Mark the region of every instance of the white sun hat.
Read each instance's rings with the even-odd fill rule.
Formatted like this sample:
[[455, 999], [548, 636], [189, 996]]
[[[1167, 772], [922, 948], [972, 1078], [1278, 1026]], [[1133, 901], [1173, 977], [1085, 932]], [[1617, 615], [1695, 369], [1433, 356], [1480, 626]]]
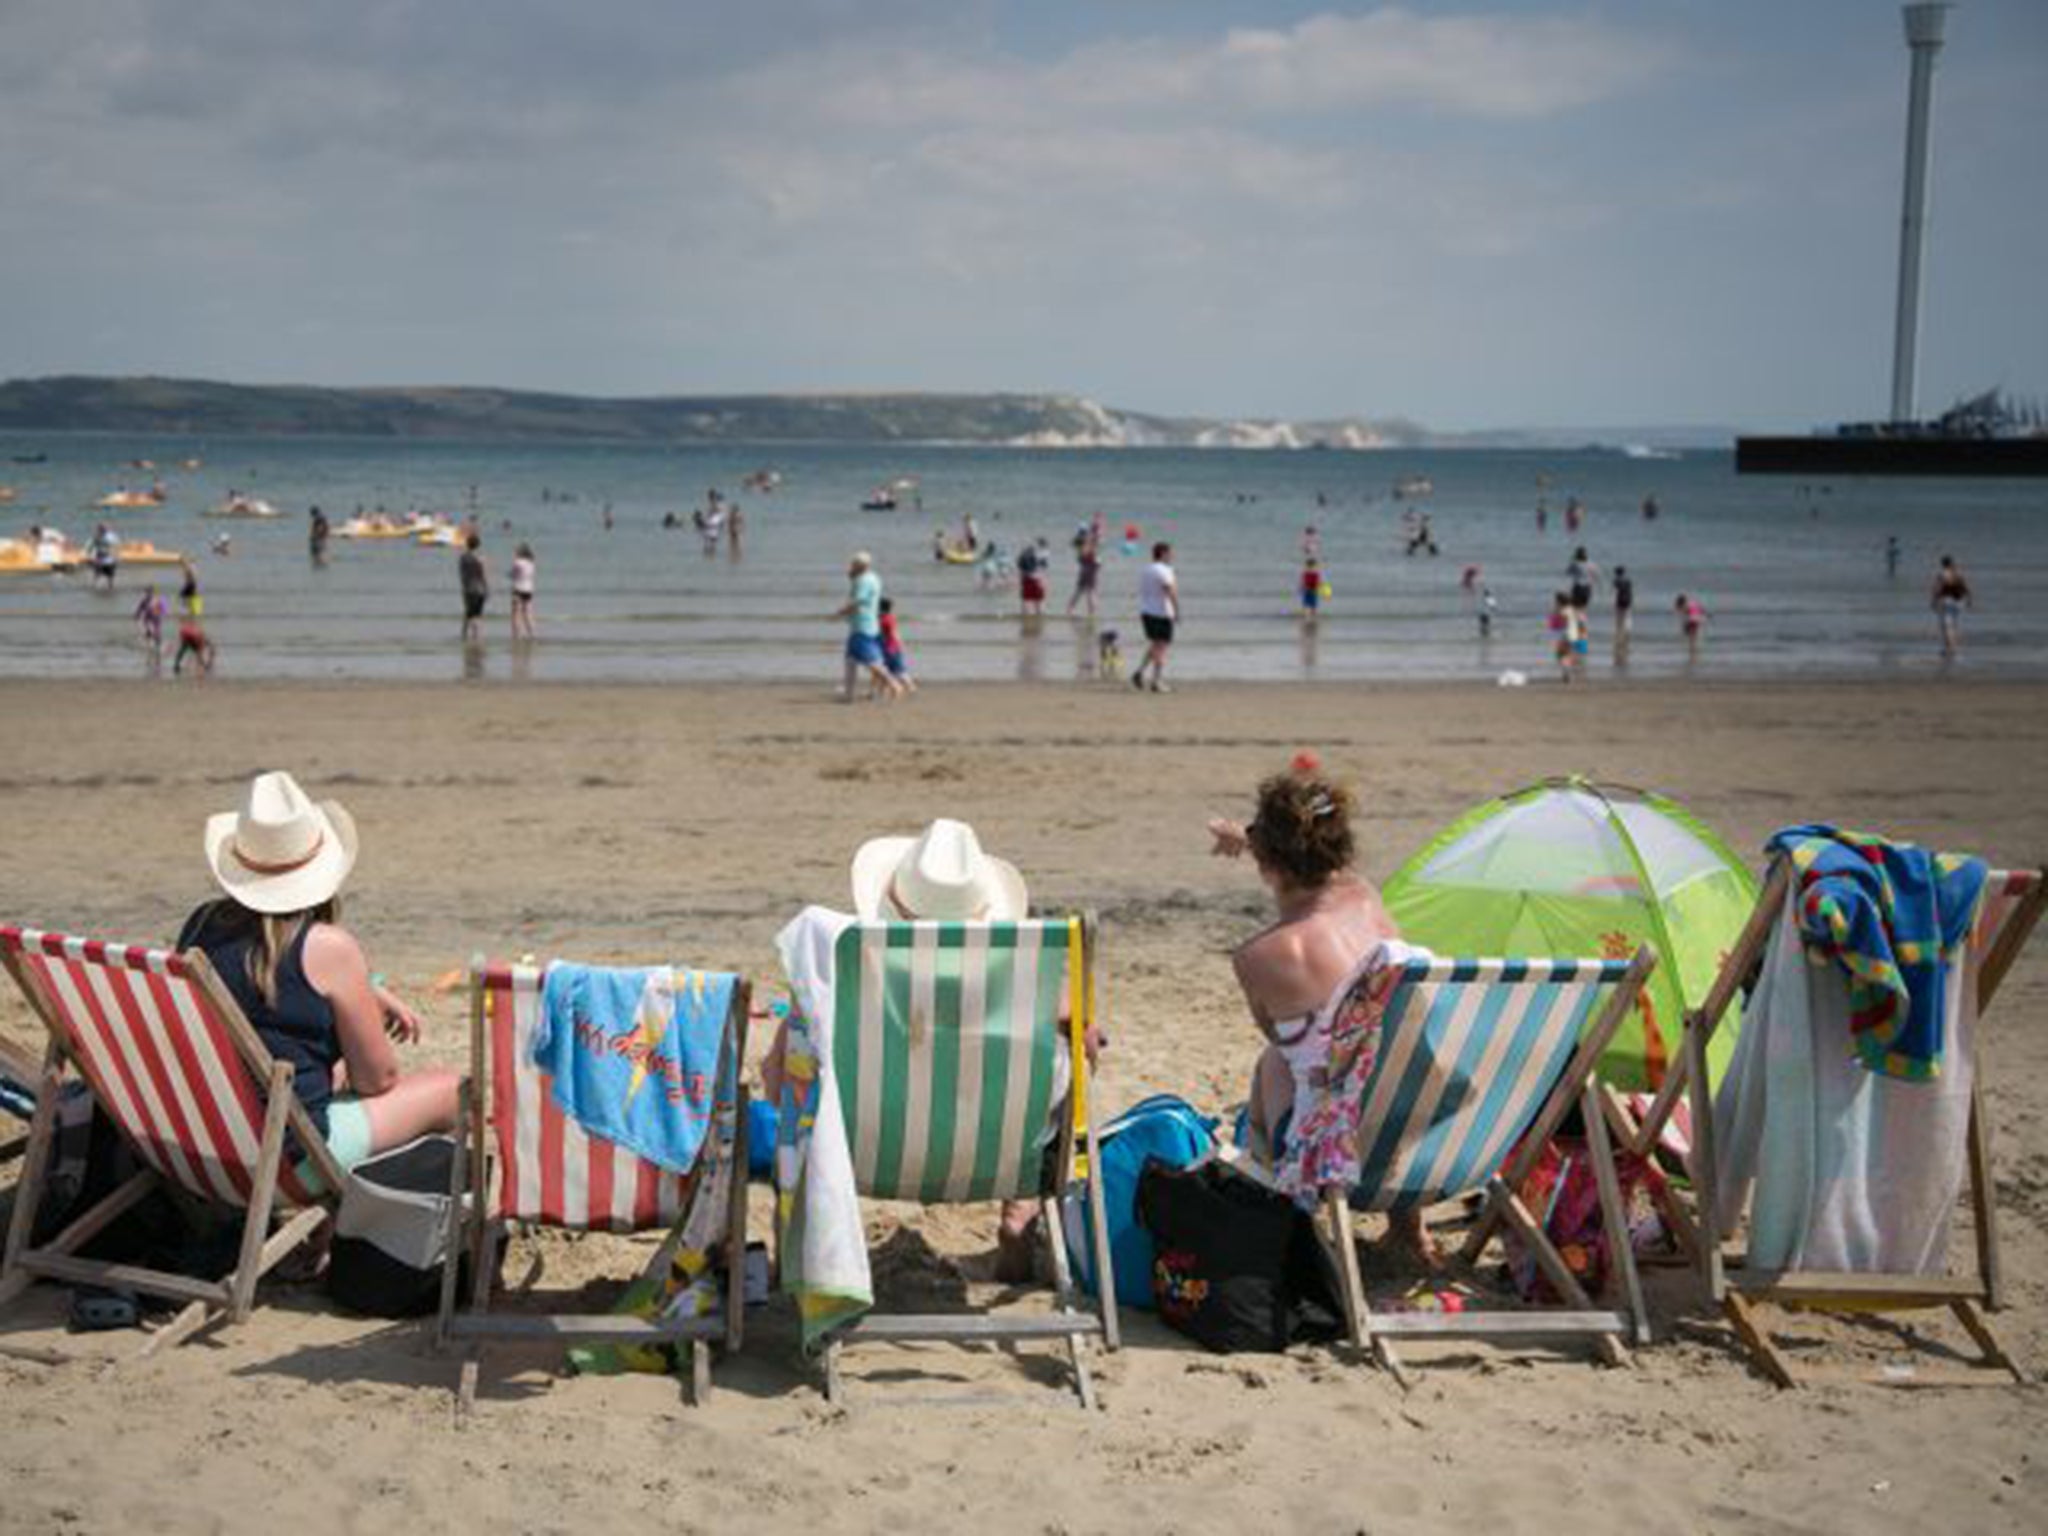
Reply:
[[854, 858], [851, 877], [856, 912], [864, 919], [906, 918], [948, 921], [1015, 921], [1025, 917], [1029, 903], [1025, 883], [1016, 867], [984, 852], [973, 829], [965, 823], [940, 817], [915, 837], [898, 836], [874, 838], [863, 845]]
[[334, 896], [353, 867], [359, 843], [353, 818], [338, 801], [312, 802], [289, 772], [273, 771], [256, 775], [245, 792], [240, 810], [210, 816], [205, 831], [205, 852], [216, 881], [227, 894], [252, 911], [286, 915], [314, 907]]

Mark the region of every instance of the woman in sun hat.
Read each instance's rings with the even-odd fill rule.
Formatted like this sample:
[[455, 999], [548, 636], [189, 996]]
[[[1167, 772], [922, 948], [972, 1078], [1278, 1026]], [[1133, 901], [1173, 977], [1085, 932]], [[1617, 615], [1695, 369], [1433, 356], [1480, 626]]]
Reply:
[[460, 1074], [443, 1067], [401, 1075], [394, 1043], [419, 1038], [416, 1015], [372, 975], [361, 944], [339, 921], [339, 893], [356, 860], [358, 841], [354, 820], [338, 802], [313, 803], [289, 772], [265, 772], [250, 781], [238, 810], [210, 816], [203, 836], [206, 858], [223, 895], [196, 908], [184, 925], [176, 947], [202, 950], [269, 1051], [292, 1068], [295, 1092], [344, 1168], [428, 1132], [453, 1128]]

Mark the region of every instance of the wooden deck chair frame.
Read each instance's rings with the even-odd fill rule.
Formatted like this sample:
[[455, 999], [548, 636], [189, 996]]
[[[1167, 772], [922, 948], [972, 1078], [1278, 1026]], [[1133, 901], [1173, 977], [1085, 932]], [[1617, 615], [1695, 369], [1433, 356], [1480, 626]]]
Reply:
[[[258, 1280], [325, 1224], [345, 1175], [293, 1090], [291, 1067], [273, 1059], [200, 949], [177, 954], [8, 928], [0, 930], [0, 959], [49, 1037], [36, 1088], [36, 1104], [0, 1269], [0, 1308], [10, 1304], [38, 1278], [130, 1290], [186, 1303], [170, 1322], [152, 1333], [141, 1353], [147, 1355], [182, 1342], [215, 1322], [239, 1323], [251, 1315]], [[89, 1078], [68, 1012], [22, 956], [29, 947], [55, 958], [69, 944], [89, 963], [132, 972], [156, 971], [189, 980], [222, 1025], [264, 1111], [234, 1270], [218, 1281], [78, 1256], [78, 1250], [153, 1191], [173, 1182], [147, 1166], [39, 1246], [31, 1246], [31, 1236], [53, 1149], [57, 1104], [67, 1067]], [[322, 1192], [289, 1214], [273, 1233], [272, 1218], [290, 1198], [282, 1187], [286, 1130], [293, 1134], [322, 1181]]]
[[[470, 1071], [461, 1084], [457, 1149], [451, 1174], [448, 1229], [435, 1346], [467, 1345], [457, 1390], [458, 1418], [466, 1417], [473, 1408], [483, 1351], [490, 1342], [556, 1343], [563, 1347], [668, 1344], [687, 1348], [690, 1355], [689, 1397], [698, 1406], [708, 1402], [712, 1390], [710, 1345], [735, 1353], [743, 1342], [747, 1213], [748, 1095], [740, 1074], [745, 1057], [752, 988], [744, 978], [736, 980], [727, 1012], [728, 1048], [733, 1055], [736, 1092], [733, 1161], [724, 1249], [726, 1287], [719, 1314], [697, 1318], [645, 1319], [619, 1313], [491, 1313], [490, 1303], [498, 1241], [511, 1220], [492, 1212], [494, 1103], [487, 1008], [489, 991], [514, 969], [475, 956], [469, 969]], [[471, 1267], [468, 1310], [456, 1311], [457, 1266], [465, 1255]], [[650, 1263], [665, 1268], [676, 1240], [673, 1233]], [[553, 1225], [530, 1218], [515, 1218], [523, 1226]], [[651, 1222], [631, 1229], [650, 1230], [665, 1223]]]
[[[1045, 927], [1064, 926], [1069, 930], [1068, 968], [1070, 1084], [1068, 1096], [1051, 1108], [1059, 1123], [1052, 1187], [1039, 1195], [1038, 1223], [1047, 1243], [1055, 1284], [1055, 1311], [1035, 1316], [1007, 1317], [987, 1313], [902, 1314], [870, 1312], [836, 1332], [823, 1347], [824, 1385], [829, 1402], [845, 1402], [841, 1355], [847, 1344], [867, 1342], [1013, 1343], [1031, 1341], [1065, 1341], [1079, 1405], [1092, 1412], [1098, 1404], [1087, 1356], [1088, 1340], [1097, 1338], [1112, 1353], [1121, 1346], [1105, 1203], [1101, 1185], [1095, 1108], [1084, 1041], [1099, 1004], [1099, 924], [1093, 911], [1033, 920]], [[1094, 1312], [1083, 1311], [1064, 1245], [1058, 1204], [1068, 1197], [1078, 1149], [1087, 1187], [1087, 1227], [1093, 1252], [1097, 1294]]]
[[[1507, 1339], [1587, 1337], [1606, 1364], [1629, 1364], [1628, 1340], [1643, 1346], [1651, 1342], [1640, 1279], [1630, 1244], [1613, 1149], [1601, 1108], [1598, 1060], [1636, 1003], [1657, 963], [1653, 949], [1639, 947], [1588, 1027], [1506, 1163], [1484, 1181], [1485, 1201], [1459, 1252], [1464, 1263], [1476, 1263], [1496, 1229], [1512, 1228], [1563, 1301], [1560, 1307], [1452, 1313], [1374, 1313], [1368, 1305], [1353, 1237], [1350, 1190], [1334, 1185], [1322, 1190], [1320, 1235], [1336, 1259], [1351, 1346], [1370, 1356], [1405, 1389], [1412, 1383], [1392, 1341], [1400, 1337]], [[1621, 1309], [1598, 1309], [1517, 1191], [1575, 1104], [1581, 1109], [1606, 1232], [1624, 1235], [1613, 1246], [1622, 1295]]]
[[[1746, 1273], [1746, 1256], [1713, 1240], [1716, 1148], [1707, 1068], [1707, 1048], [1733, 1000], [1754, 981], [1782, 910], [1791, 873], [1789, 860], [1774, 857], [1756, 907], [1698, 1008], [1686, 1014], [1681, 1059], [1639, 1122], [1611, 1094], [1605, 1107], [1630, 1146], [1640, 1152], [1653, 1146], [1684, 1093], [1692, 1122], [1691, 1178], [1695, 1205], [1688, 1240], [1702, 1292], [1722, 1312], [1764, 1375], [1782, 1388], [1800, 1384], [1789, 1360], [1773, 1341], [1758, 1309], [1766, 1304], [1806, 1310], [1872, 1313], [1949, 1308], [1989, 1365], [2020, 1384], [2031, 1378], [1999, 1340], [1984, 1312], [2002, 1310], [2004, 1299], [1997, 1228], [1991, 1128], [1985, 1094], [1981, 1032], [1967, 1128], [1968, 1195], [1974, 1224], [1976, 1266], [1973, 1276], [1938, 1276], [1800, 1271]], [[2048, 905], [2048, 870], [1991, 871], [1986, 888], [2003, 896], [2002, 921], [1976, 934], [1978, 1026]], [[1966, 1374], [1884, 1373], [1870, 1379], [1886, 1385], [1984, 1384], [2003, 1380], [1975, 1366]]]

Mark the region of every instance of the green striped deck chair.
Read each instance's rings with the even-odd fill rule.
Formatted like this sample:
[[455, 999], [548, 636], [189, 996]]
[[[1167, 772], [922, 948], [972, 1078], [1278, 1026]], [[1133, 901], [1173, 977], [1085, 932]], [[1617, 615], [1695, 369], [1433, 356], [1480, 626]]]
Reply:
[[[1649, 1342], [1639, 1279], [1627, 1238], [1613, 1245], [1621, 1293], [1618, 1309], [1597, 1309], [1516, 1190], [1575, 1103], [1581, 1108], [1607, 1233], [1627, 1233], [1614, 1156], [1598, 1093], [1597, 1064], [1615, 1029], [1625, 1020], [1657, 962], [1646, 946], [1629, 961], [1573, 959], [1456, 959], [1417, 954], [1355, 979], [1332, 1032], [1341, 1042], [1344, 1010], [1372, 988], [1380, 1002], [1377, 1040], [1337, 1086], [1358, 1105], [1355, 1174], [1319, 1188], [1342, 1283], [1352, 1343], [1406, 1383], [1391, 1341], [1401, 1335], [1484, 1337], [1588, 1336], [1611, 1364], [1626, 1362], [1625, 1338]], [[1482, 1191], [1486, 1201], [1464, 1247], [1464, 1258], [1476, 1261], [1496, 1227], [1511, 1226], [1563, 1302], [1562, 1307], [1375, 1314], [1368, 1308], [1351, 1233], [1351, 1212], [1421, 1209]]]
[[862, 1196], [927, 1204], [1037, 1199], [1058, 1285], [1051, 1313], [869, 1314], [836, 1335], [825, 1351], [827, 1396], [840, 1399], [839, 1350], [847, 1340], [920, 1341], [1065, 1340], [1082, 1404], [1095, 1404], [1085, 1345], [1091, 1337], [1117, 1347], [1117, 1321], [1100, 1180], [1087, 1180], [1091, 1239], [1101, 1297], [1093, 1313], [1082, 1309], [1069, 1272], [1055, 1203], [1066, 1197], [1077, 1150], [1092, 1168], [1096, 1134], [1081, 1040], [1093, 1006], [1096, 929], [1091, 915], [1014, 922], [863, 922], [848, 926], [834, 952], [833, 1065], [857, 1186]]

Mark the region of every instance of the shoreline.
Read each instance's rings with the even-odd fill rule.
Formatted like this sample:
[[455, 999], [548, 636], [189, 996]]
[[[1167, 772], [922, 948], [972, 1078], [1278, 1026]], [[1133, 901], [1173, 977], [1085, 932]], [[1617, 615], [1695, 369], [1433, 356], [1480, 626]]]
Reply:
[[[1505, 688], [1495, 680], [1468, 678], [1195, 679], [1173, 682], [1168, 699], [1205, 698], [1238, 692], [1266, 696], [1382, 691], [1410, 696], [1431, 693], [1574, 698], [1610, 695], [1769, 693], [1864, 691], [1988, 692], [2048, 690], [2048, 669], [2040, 674], [1875, 675], [1868, 672], [1692, 676], [1603, 677], [1567, 686], [1548, 674], [1530, 673], [1526, 684]], [[240, 694], [324, 692], [451, 692], [512, 695], [586, 694], [597, 691], [735, 694], [757, 692], [802, 697], [836, 694], [837, 680], [822, 668], [816, 683], [794, 678], [669, 679], [292, 677], [215, 675], [203, 678], [84, 676], [76, 678], [0, 676], [0, 694], [102, 690], [157, 694], [179, 690], [195, 695], [228, 691]], [[949, 699], [965, 695], [1012, 692], [1050, 697], [1116, 698], [1132, 692], [1127, 681], [1108, 683], [1091, 679], [1002, 677], [986, 679], [920, 679], [916, 699]], [[892, 707], [917, 710], [916, 702], [904, 702]]]

